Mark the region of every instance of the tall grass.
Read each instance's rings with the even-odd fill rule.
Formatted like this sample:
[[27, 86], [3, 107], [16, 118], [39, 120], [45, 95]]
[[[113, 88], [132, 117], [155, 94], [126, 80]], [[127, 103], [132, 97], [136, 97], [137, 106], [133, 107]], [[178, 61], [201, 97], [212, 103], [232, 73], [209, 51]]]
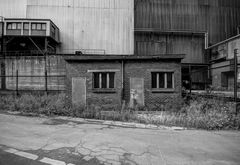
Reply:
[[149, 124], [176, 126], [182, 126], [190, 128], [194, 128], [211, 130], [222, 129], [240, 129], [240, 113], [237, 117], [235, 114], [235, 107], [233, 103], [215, 99], [208, 99], [200, 97], [197, 97], [190, 100], [186, 99], [176, 99], [167, 103], [158, 111], [151, 113], [151, 110], [146, 107], [142, 107], [135, 109], [131, 109], [126, 106], [125, 108], [118, 107], [114, 107], [109, 111], [104, 111], [106, 107], [100, 106], [91, 106], [85, 107], [71, 106], [67, 100], [65, 94], [61, 94], [57, 95], [23, 95], [19, 97], [11, 96], [0, 96], [0, 110], [5, 111], [18, 111], [22, 113], [27, 113], [44, 114], [49, 116], [54, 115], [58, 115], [79, 117], [88, 118], [108, 120], [127, 121], [137, 122]]

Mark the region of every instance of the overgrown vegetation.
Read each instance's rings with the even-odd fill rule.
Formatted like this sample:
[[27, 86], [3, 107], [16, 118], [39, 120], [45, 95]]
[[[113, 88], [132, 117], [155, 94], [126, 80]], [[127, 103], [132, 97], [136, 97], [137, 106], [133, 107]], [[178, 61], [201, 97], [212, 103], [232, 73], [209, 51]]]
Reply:
[[185, 98], [174, 100], [165, 104], [160, 111], [151, 112], [147, 107], [143, 107], [134, 109], [127, 108], [115, 107], [110, 111], [104, 111], [103, 107], [90, 106], [86, 107], [78, 107], [69, 105], [66, 97], [63, 93], [58, 95], [45, 95], [41, 96], [35, 95], [23, 95], [18, 97], [14, 96], [0, 96], [0, 109], [3, 111], [18, 111], [24, 114], [33, 114], [38, 115], [43, 114], [49, 116], [58, 115], [78, 117], [99, 119], [108, 120], [112, 120], [144, 123], [149, 124], [176, 126], [182, 126], [190, 128], [194, 128], [211, 130], [222, 129], [240, 129], [240, 113], [236, 117], [234, 103], [223, 101], [225, 100], [212, 99], [208, 99], [200, 97], [191, 98], [190, 100]]

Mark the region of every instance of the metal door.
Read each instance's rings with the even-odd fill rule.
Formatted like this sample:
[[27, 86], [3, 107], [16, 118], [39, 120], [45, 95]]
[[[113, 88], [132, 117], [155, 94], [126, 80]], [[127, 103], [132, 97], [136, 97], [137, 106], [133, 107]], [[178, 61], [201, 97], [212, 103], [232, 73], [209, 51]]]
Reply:
[[72, 79], [72, 103], [75, 105], [81, 105], [85, 106], [86, 104], [86, 78], [80, 77], [75, 77], [73, 78]]
[[135, 107], [135, 105], [145, 106], [144, 105], [144, 79], [142, 78], [130, 78], [130, 107]]

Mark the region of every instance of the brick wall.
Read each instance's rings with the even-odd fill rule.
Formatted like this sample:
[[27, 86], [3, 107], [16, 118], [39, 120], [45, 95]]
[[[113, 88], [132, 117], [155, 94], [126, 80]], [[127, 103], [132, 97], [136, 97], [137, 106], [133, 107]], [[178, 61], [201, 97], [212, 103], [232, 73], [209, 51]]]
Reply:
[[[88, 106], [99, 106], [103, 107], [107, 109], [109, 108], [113, 108], [121, 105], [121, 90], [122, 92], [121, 85], [121, 63], [119, 62], [109, 62], [111, 63], [103, 62], [86, 62], [82, 63], [78, 62], [75, 62], [71, 63], [67, 63], [67, 67], [66, 65], [67, 70], [66, 87], [69, 98], [69, 100], [71, 100], [71, 96], [72, 82], [71, 84], [72, 77], [85, 77], [86, 79], [86, 89], [87, 87], [86, 94], [87, 92], [86, 101]], [[87, 71], [96, 70], [107, 70], [105, 69], [110, 69], [119, 70], [115, 72], [115, 83], [116, 91], [113, 93], [104, 93], [94, 92], [92, 86], [93, 88], [93, 73]]]
[[[177, 62], [172, 62], [168, 61], [162, 62], [147, 62], [143, 61], [138, 63], [134, 62], [126, 62], [125, 67], [125, 91], [124, 89], [125, 97], [126, 101], [129, 101], [130, 97], [130, 85], [129, 87], [130, 81], [130, 77], [143, 78], [144, 78], [144, 94], [145, 106], [149, 107], [150, 108], [157, 108], [167, 102], [171, 99], [173, 99], [177, 97], [181, 97], [181, 64]], [[153, 71], [173, 71], [174, 73], [174, 87], [175, 87], [173, 92], [153, 92], [152, 88], [151, 87], [151, 72]]]
[[[144, 95], [145, 105], [151, 108], [158, 107], [172, 99], [177, 97], [181, 97], [181, 65], [179, 61], [161, 61], [163, 62], [155, 61], [125, 61], [124, 64], [124, 98], [128, 104], [130, 97], [130, 78], [144, 78]], [[122, 70], [120, 61], [110, 62], [77, 62], [67, 63], [66, 69], [67, 69], [66, 89], [69, 96], [69, 100], [71, 100], [71, 90], [72, 86], [71, 81], [72, 77], [86, 77], [87, 83], [86, 85], [87, 89], [87, 105], [91, 105], [100, 106], [107, 108], [117, 107], [121, 105], [122, 88]], [[95, 93], [92, 89], [93, 82], [92, 73], [87, 70], [107, 70], [105, 69], [115, 70], [119, 70], [115, 72], [115, 85], [116, 89], [115, 93]], [[170, 92], [153, 92], [151, 88], [151, 71], [174, 71], [174, 90]]]

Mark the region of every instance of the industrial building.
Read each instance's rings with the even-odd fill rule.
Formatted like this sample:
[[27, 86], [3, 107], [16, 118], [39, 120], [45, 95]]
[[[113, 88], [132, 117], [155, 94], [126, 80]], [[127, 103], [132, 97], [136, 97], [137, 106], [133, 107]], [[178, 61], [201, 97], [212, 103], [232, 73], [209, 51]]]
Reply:
[[[235, 74], [234, 61], [234, 55], [235, 53], [239, 54], [240, 48], [240, 35], [235, 35], [237, 36], [232, 37], [220, 42], [215, 44], [208, 48], [210, 52], [211, 56], [210, 65], [211, 66], [212, 84], [213, 88], [222, 91], [233, 91], [234, 87], [234, 78]], [[238, 77], [237, 79], [238, 83], [240, 78], [239, 75], [239, 67], [238, 70]], [[237, 61], [238, 61], [239, 64], [239, 58]]]
[[[102, 58], [98, 59], [98, 56], [104, 56], [109, 63], [113, 62], [117, 64], [112, 70], [122, 70], [121, 61], [133, 63], [132, 67], [136, 65], [148, 69], [156, 70], [155, 73], [147, 72], [151, 75], [152, 87], [145, 85], [150, 83], [144, 79], [143, 89], [139, 90], [143, 99], [147, 100], [149, 90], [156, 88], [162, 89], [156, 94], [163, 96], [166, 100], [176, 94], [180, 96], [179, 86], [172, 86], [173, 90], [169, 92], [167, 82], [168, 72], [172, 70], [178, 74], [173, 82], [181, 82], [180, 86], [193, 89], [204, 89], [210, 84], [214, 84], [214, 72], [210, 71], [213, 66], [211, 46], [237, 35], [239, 31], [240, 19], [240, 0], [234, 0], [57, 0], [0, 0], [0, 14], [3, 18], [1, 22], [1, 90], [8, 90], [74, 91], [72, 83], [79, 82], [74, 77], [78, 76], [82, 77], [81, 70], [97, 70], [98, 80], [100, 75], [110, 79], [112, 72], [101, 74], [105, 70], [111, 70]], [[122, 90], [113, 97], [130, 102], [131, 89], [129, 77], [120, 85]], [[86, 62], [92, 61], [95, 65], [87, 69]], [[91, 71], [93, 77], [85, 84], [94, 84], [94, 75]], [[180, 77], [176, 68], [181, 69]], [[135, 78], [145, 78], [137, 74]], [[162, 71], [166, 65], [168, 71]], [[103, 93], [94, 92], [103, 97]], [[174, 63], [178, 66], [169, 68]], [[163, 66], [152, 66], [156, 63]], [[83, 96], [87, 100], [88, 93]], [[71, 84], [69, 78], [73, 78]], [[121, 72], [122, 76], [128, 77]], [[185, 54], [184, 59], [180, 60]], [[131, 69], [126, 66], [127, 70]]]

